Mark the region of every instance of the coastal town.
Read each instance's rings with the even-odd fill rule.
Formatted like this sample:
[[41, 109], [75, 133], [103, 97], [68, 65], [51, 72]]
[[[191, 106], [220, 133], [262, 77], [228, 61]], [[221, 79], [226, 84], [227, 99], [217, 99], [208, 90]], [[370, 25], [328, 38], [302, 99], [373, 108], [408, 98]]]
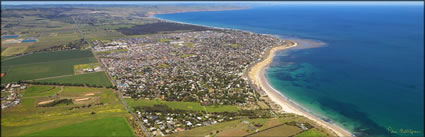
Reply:
[[[273, 36], [233, 30], [206, 30], [208, 31], [189, 32], [165, 34], [153, 35], [145, 37], [121, 39], [117, 39], [110, 41], [96, 41], [93, 48], [104, 65], [107, 72], [112, 78], [118, 89], [128, 98], [150, 100], [158, 98], [165, 101], [173, 101], [198, 102], [202, 105], [206, 106], [213, 105], [236, 105], [248, 109], [255, 109], [258, 100], [263, 99], [264, 94], [260, 94], [250, 82], [247, 77], [247, 73], [249, 66], [259, 61], [267, 49], [278, 46], [282, 46], [288, 43], [284, 40]], [[137, 115], [142, 120], [144, 125], [152, 135], [165, 135], [201, 126], [206, 126], [233, 119], [232, 117], [224, 115], [195, 113], [191, 112], [183, 112], [169, 113], [170, 111], [159, 113], [157, 110], [162, 108], [157, 106], [153, 111], [147, 111], [147, 108], [141, 109], [137, 109]], [[273, 102], [268, 101], [269, 105]]]
[[[145, 136], [163, 136], [170, 135], [200, 127], [213, 125], [246, 117], [250, 119], [259, 118], [268, 118], [286, 116], [281, 106], [269, 98], [258, 83], [249, 74], [251, 69], [269, 55], [269, 51], [278, 48], [286, 48], [292, 46], [290, 41], [286, 41], [275, 36], [235, 30], [214, 28], [209, 30], [167, 33], [130, 38], [120, 38], [109, 40], [93, 40], [91, 49], [98, 59], [100, 63], [95, 63], [74, 65], [74, 73], [80, 75], [104, 71], [124, 98], [136, 100], [160, 100], [168, 102], [195, 102], [204, 107], [211, 106], [236, 106], [242, 110], [227, 112], [209, 112], [180, 110], [172, 109], [165, 105], [154, 105], [150, 107], [135, 107], [129, 110], [134, 112]], [[1, 92], [7, 94], [7, 98], [2, 98], [2, 110], [20, 104], [22, 95], [19, 91], [25, 89], [25, 85], [9, 83]], [[304, 122], [298, 122], [293, 125], [304, 131], [314, 127]], [[263, 124], [248, 124], [248, 132], [258, 132]], [[246, 120], [241, 123], [251, 123]], [[218, 134], [219, 130], [215, 132], [210, 134]], [[97, 113], [91, 111], [92, 115]]]
[[[151, 109], [142, 108], [138, 108], [136, 112], [138, 117], [142, 119], [144, 126], [147, 127], [148, 131], [152, 133], [153, 136], [162, 136], [171, 134], [183, 131], [192, 129], [197, 127], [213, 125], [219, 123], [227, 121], [233, 120], [232, 114], [229, 116], [225, 114], [207, 114], [199, 112], [187, 112], [181, 111], [181, 112], [170, 110], [160, 112], [156, 111], [151, 111]], [[156, 107], [161, 107], [160, 105]]]
[[212, 31], [190, 32], [151, 36], [142, 38], [120, 39], [105, 43], [98, 41], [94, 48], [96, 52], [103, 52], [107, 50], [111, 51], [110, 54], [103, 54], [99, 55], [100, 60], [106, 67], [107, 71], [113, 78], [118, 88], [124, 91], [125, 95], [134, 98], [152, 99], [156, 98], [160, 98], [167, 101], [194, 101], [199, 102], [204, 105], [225, 105], [236, 104], [242, 106], [252, 104], [260, 97], [246, 78], [245, 73], [249, 65], [259, 60], [265, 49], [278, 45], [285, 45], [285, 41], [273, 36], [237, 31], [225, 30], [227, 31]]
[[[69, 133], [81, 136], [91, 135], [98, 136], [199, 136], [303, 136], [313, 133], [322, 136], [340, 136], [330, 123], [326, 124], [305, 112], [284, 98], [268, 84], [265, 78], [264, 71], [271, 63], [276, 51], [297, 46], [296, 42], [282, 39], [277, 36], [237, 30], [202, 26], [169, 21], [154, 17], [153, 14], [169, 12], [149, 12], [149, 17], [143, 12], [120, 12], [129, 9], [137, 11], [138, 7], [124, 7], [114, 9], [90, 9], [80, 8], [50, 9], [41, 16], [23, 19], [39, 21], [41, 27], [46, 22], [63, 23], [56, 26], [48, 26], [48, 40], [37, 32], [15, 32], [11, 29], [1, 34], [9, 47], [4, 48], [2, 53], [9, 53], [2, 61], [2, 102], [2, 126], [12, 129], [1, 135], [22, 136], [51, 136], [50, 131], [58, 131], [59, 136], [65, 136]], [[37, 34], [27, 48], [19, 52], [19, 47], [6, 42], [21, 38], [26, 38], [30, 35]], [[26, 15], [28, 11], [9, 10], [9, 14]], [[65, 129], [64, 126], [87, 126], [87, 129]], [[28, 126], [41, 129], [36, 131], [28, 130]], [[147, 6], [150, 10], [159, 8]], [[92, 132], [101, 129], [105, 132]], [[233, 6], [227, 9], [239, 9]], [[209, 10], [216, 10], [211, 6]], [[62, 13], [57, 17], [55, 13]], [[104, 130], [113, 128], [118, 130]], [[23, 43], [11, 43], [19, 45]], [[53, 40], [64, 40], [58, 42]]]

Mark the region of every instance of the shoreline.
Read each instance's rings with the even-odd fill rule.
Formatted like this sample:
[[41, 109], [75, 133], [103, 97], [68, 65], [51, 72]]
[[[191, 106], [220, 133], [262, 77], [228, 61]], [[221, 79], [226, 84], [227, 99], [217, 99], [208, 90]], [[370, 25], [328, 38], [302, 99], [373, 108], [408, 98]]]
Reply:
[[[154, 16], [149, 17], [152, 18], [156, 19], [158, 20], [167, 22], [176, 23], [190, 25], [203, 27], [215, 29], [222, 30], [232, 30], [244, 32], [250, 33], [254, 33], [252, 32], [243, 30], [233, 29], [231, 28], [217, 27], [205, 25], [195, 24], [183, 22], [178, 21], [174, 21], [160, 18], [153, 15]], [[265, 35], [270, 35], [268, 34], [262, 34]], [[172, 14], [171, 12], [170, 14]]]
[[265, 75], [265, 71], [271, 63], [275, 55], [276, 51], [284, 50], [290, 48], [298, 46], [298, 43], [290, 41], [291, 45], [288, 46], [286, 45], [274, 47], [266, 52], [263, 56], [263, 60], [257, 63], [249, 69], [248, 75], [249, 79], [252, 83], [254, 85], [265, 93], [268, 97], [273, 102], [281, 107], [279, 110], [280, 112], [284, 111], [286, 113], [292, 113], [303, 116], [313, 121], [319, 125], [329, 130], [335, 134], [339, 136], [352, 136], [352, 133], [333, 123], [327, 122], [318, 117], [311, 114], [305, 109], [301, 106], [291, 101], [285, 96], [277, 90], [272, 87], [268, 82]]
[[[177, 21], [174, 21], [160, 18], [155, 16], [157, 14], [175, 14], [173, 13], [155, 13], [148, 17], [149, 18], [151, 18], [166, 22], [176, 23], [190, 25], [198, 26], [203, 27], [215, 29], [220, 30], [240, 31], [243, 32], [252, 34], [254, 33], [264, 35], [272, 36], [277, 38], [282, 39], [280, 36], [271, 34], [260, 33], [248, 31], [239, 29], [227, 28], [223, 27], [219, 27], [204, 25], [189, 23]], [[248, 9], [250, 8], [246, 8], [242, 9], [231, 9], [234, 10], [243, 10]], [[204, 11], [186, 11], [189, 12], [204, 12]], [[227, 10], [213, 10], [216, 11], [229, 11]], [[177, 13], [187, 13], [185, 12], [174, 12]]]
[[[265, 51], [261, 61], [256, 63], [249, 66], [247, 70], [244, 71], [245, 75], [248, 79], [251, 84], [256, 86], [255, 88], [258, 92], [262, 92], [272, 101], [276, 104], [280, 106], [278, 112], [292, 113], [303, 116], [310, 120], [314, 121], [316, 123], [320, 126], [329, 130], [338, 136], [344, 137], [349, 136], [353, 136], [352, 133], [333, 123], [326, 122], [319, 117], [315, 116], [310, 112], [306, 109], [292, 101], [284, 95], [277, 90], [272, 87], [268, 82], [265, 75], [265, 71], [271, 63], [276, 51], [284, 50], [290, 48], [298, 46], [297, 42], [290, 40], [285, 39], [283, 40], [288, 41], [293, 44], [289, 46], [285, 45], [278, 46], [271, 49]], [[227, 30], [240, 31], [248, 33], [255, 33], [250, 31], [228, 28], [203, 25], [188, 23], [177, 21], [168, 20], [156, 17], [154, 13], [148, 18], [152, 18], [167, 22], [177, 23], [198, 26], [216, 29], [221, 30]], [[267, 35], [283, 39], [278, 36], [270, 34], [257, 33], [258, 34]], [[160, 14], [173, 14], [171, 13], [157, 13]], [[200, 11], [187, 11], [190, 12], [202, 12]]]
[[238, 10], [242, 10], [251, 8], [253, 7], [239, 7], [237, 8], [229, 8], [225, 9], [227, 8], [221, 9], [214, 9], [198, 10], [188, 10], [176, 11], [160, 12], [159, 11], [155, 12], [148, 12], [147, 15], [148, 17], [152, 17], [157, 14], [170, 14], [179, 13], [194, 12], [200, 12], [215, 11], [223, 11]]

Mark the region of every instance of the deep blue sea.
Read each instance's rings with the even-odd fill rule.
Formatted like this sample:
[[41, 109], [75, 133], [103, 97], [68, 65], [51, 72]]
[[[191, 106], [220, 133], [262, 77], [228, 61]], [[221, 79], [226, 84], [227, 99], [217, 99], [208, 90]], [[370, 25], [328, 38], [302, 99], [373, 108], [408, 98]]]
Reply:
[[[358, 135], [377, 135], [424, 136], [424, 24], [423, 3], [419, 4], [405, 5], [322, 5], [303, 4], [279, 5], [256, 7], [244, 10], [205, 12], [197, 12], [155, 15], [159, 18], [195, 24], [236, 29], [275, 35], [290, 39], [303, 39], [325, 43], [325, 45], [316, 48], [298, 48], [278, 52], [271, 65], [266, 72], [267, 79], [273, 87], [277, 89], [294, 101], [311, 111], [316, 115], [340, 125]], [[408, 131], [419, 131], [412, 133], [403, 133], [399, 130]], [[311, 42], [300, 42], [306, 47]], [[389, 129], [398, 133], [390, 133]]]

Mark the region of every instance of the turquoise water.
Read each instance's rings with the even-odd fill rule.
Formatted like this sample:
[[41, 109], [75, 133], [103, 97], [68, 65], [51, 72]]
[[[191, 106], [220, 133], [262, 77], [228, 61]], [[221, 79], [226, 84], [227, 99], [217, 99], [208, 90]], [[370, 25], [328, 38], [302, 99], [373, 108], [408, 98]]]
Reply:
[[23, 43], [36, 42], [36, 40], [22, 40], [22, 44]]
[[[219, 27], [231, 28], [276, 35], [283, 38], [298, 39], [306, 39], [325, 43], [325, 45], [317, 48], [300, 48], [278, 52], [272, 64], [266, 72], [267, 78], [271, 85], [296, 102], [324, 119], [338, 124], [358, 135], [372, 135], [423, 136], [424, 120], [424, 27], [423, 3], [410, 5], [313, 5], [309, 4], [301, 5], [280, 5], [257, 7], [244, 10], [208, 12], [198, 12], [156, 15], [156, 17], [175, 21]], [[399, 129], [418, 131], [413, 133], [401, 133]], [[391, 134], [388, 129], [399, 132]], [[306, 47], [310, 42], [301, 42]]]
[[2, 36], [0, 37], [6, 39], [11, 38], [16, 38], [20, 36], [18, 35], [4, 35], [6, 36]]

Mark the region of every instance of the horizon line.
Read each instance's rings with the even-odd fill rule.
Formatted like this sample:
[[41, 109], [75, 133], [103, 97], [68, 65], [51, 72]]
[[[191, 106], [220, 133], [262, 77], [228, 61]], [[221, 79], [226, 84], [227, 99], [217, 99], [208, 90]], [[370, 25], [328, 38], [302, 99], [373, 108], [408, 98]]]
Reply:
[[312, 4], [317, 5], [401, 5], [399, 4], [408, 5], [422, 5], [425, 3], [422, 1], [2, 1], [2, 5], [9, 5], [13, 6], [24, 5], [98, 5], [119, 4], [123, 5], [132, 4], [234, 4], [238, 3], [243, 4], [253, 4], [251, 3], [260, 4], [269, 4], [273, 5], [277, 4], [304, 5], [308, 5]]

